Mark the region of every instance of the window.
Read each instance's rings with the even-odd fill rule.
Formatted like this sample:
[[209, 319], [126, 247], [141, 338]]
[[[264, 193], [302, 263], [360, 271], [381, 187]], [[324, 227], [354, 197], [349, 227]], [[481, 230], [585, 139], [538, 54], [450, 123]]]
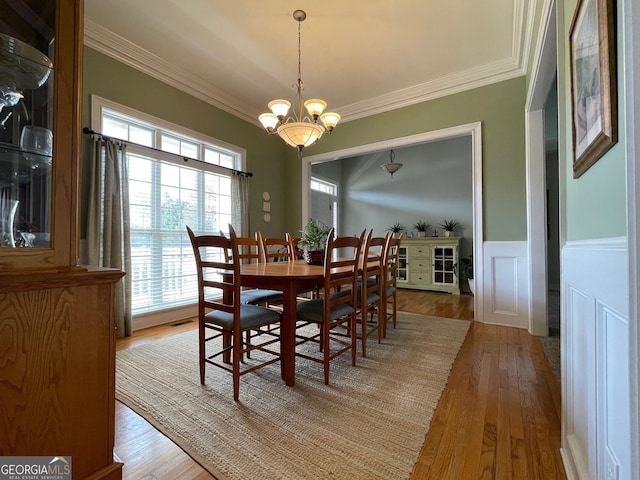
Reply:
[[243, 151], [209, 138], [100, 99], [93, 101], [99, 110], [98, 127], [94, 129], [106, 135], [128, 141], [127, 153], [129, 172], [132, 271], [128, 272], [132, 285], [132, 313], [135, 315], [197, 303], [197, 276], [192, 248], [184, 225], [188, 225], [196, 232], [217, 232], [227, 229], [227, 224], [231, 222], [231, 172], [228, 168], [242, 170]]
[[322, 192], [335, 197], [337, 194], [337, 185], [324, 180], [322, 180], [316, 177], [312, 177], [310, 183], [310, 187], [312, 191]]
[[338, 203], [337, 199], [338, 191], [338, 185], [328, 180], [322, 179], [316, 176], [310, 178], [311, 202], [311, 217], [325, 224], [334, 227], [336, 234], [338, 231]]

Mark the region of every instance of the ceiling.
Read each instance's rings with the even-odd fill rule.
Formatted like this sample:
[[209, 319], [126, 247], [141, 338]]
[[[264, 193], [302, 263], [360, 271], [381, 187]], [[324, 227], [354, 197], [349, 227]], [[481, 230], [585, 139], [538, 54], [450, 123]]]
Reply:
[[275, 98], [294, 99], [297, 74], [297, 23], [292, 16], [294, 9], [306, 10], [307, 18], [301, 25], [302, 50], [301, 67], [305, 98], [322, 98], [327, 101], [329, 110], [341, 113], [344, 122], [525, 74], [535, 0], [351, 0], [85, 0], [85, 44], [258, 126], [257, 116], [267, 110], [267, 102]]

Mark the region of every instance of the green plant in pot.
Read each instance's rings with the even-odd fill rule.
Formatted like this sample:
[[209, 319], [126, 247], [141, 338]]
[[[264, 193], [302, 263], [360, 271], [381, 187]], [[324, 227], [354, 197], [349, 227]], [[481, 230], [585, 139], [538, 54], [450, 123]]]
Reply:
[[446, 237], [453, 236], [455, 232], [456, 229], [460, 227], [460, 225], [458, 221], [445, 219], [440, 225], [443, 229]]
[[431, 225], [425, 221], [418, 221], [413, 225], [415, 229], [417, 232], [417, 236], [420, 237], [426, 237], [428, 230], [429, 229]]
[[475, 291], [474, 273], [473, 266], [473, 255], [460, 259], [461, 268], [460, 270], [461, 276], [461, 280], [467, 279], [468, 284], [472, 295]]
[[399, 222], [395, 222], [395, 223], [388, 227], [387, 230], [393, 233], [394, 237], [398, 237], [401, 233], [405, 231], [405, 227], [400, 223]]
[[308, 264], [313, 265], [322, 265], [324, 262], [324, 253], [328, 236], [332, 228], [319, 221], [310, 218], [302, 231], [301, 229], [301, 238], [297, 246], [303, 250], [303, 257]]

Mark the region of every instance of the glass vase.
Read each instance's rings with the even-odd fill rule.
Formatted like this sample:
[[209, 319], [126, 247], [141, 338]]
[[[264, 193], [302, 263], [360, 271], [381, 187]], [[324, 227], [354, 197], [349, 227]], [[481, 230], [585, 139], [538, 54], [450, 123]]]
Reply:
[[17, 209], [19, 202], [18, 200], [12, 200], [2, 197], [4, 198], [0, 198], [0, 247], [8, 247], [13, 248], [15, 247], [14, 228], [14, 222]]

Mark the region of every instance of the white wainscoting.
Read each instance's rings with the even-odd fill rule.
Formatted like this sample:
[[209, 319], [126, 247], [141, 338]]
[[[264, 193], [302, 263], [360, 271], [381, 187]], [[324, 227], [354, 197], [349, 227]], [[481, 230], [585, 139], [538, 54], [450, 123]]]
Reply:
[[527, 241], [488, 241], [483, 243], [483, 287], [484, 297], [482, 322], [487, 323], [522, 328], [529, 328], [528, 299], [528, 282]]
[[630, 438], [629, 368], [628, 281], [627, 277], [628, 263], [627, 247], [625, 237], [566, 243], [561, 252], [561, 309], [562, 445], [561, 450], [568, 479], [584, 480], [598, 478], [610, 480], [630, 479]]

